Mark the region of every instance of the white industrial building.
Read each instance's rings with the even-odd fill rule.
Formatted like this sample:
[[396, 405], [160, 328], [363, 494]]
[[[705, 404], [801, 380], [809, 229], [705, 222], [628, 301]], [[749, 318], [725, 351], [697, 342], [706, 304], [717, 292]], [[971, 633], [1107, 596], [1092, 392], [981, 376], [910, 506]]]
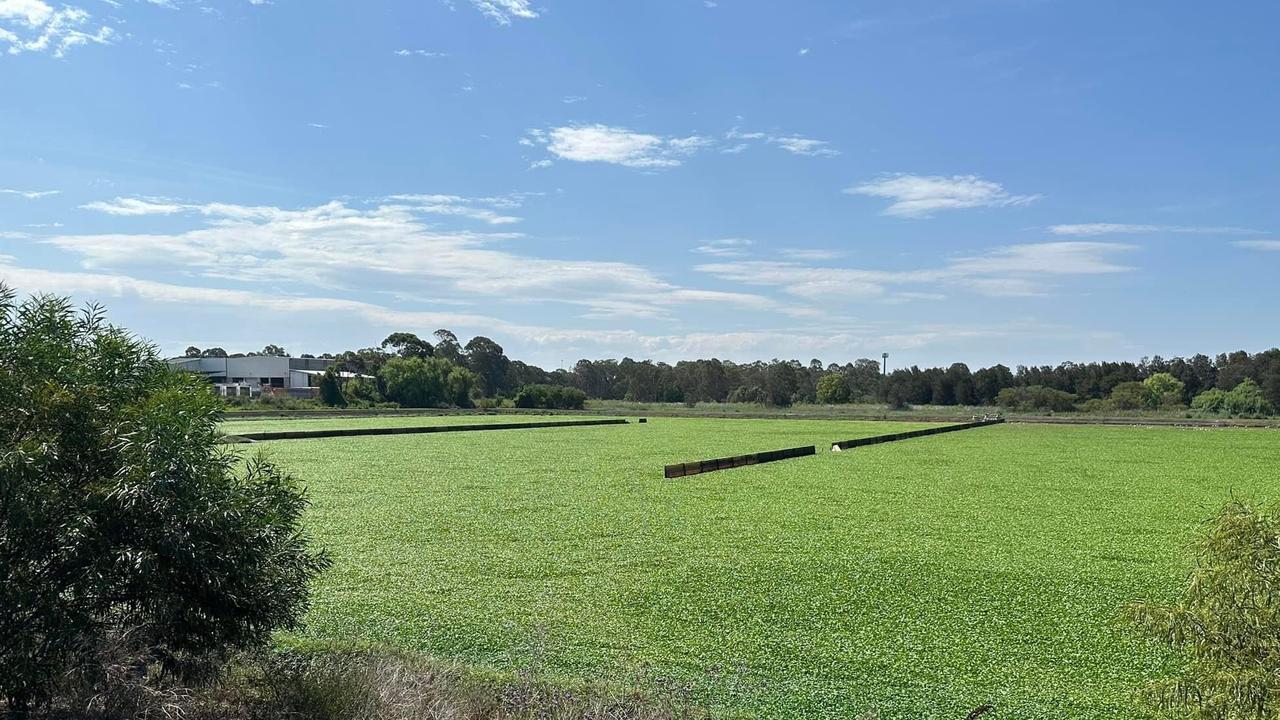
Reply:
[[[240, 396], [256, 396], [265, 391], [300, 397], [310, 397], [316, 394], [319, 376], [336, 361], [331, 359], [315, 358], [301, 358], [259, 355], [235, 357], [187, 357], [173, 358], [168, 361], [174, 367], [205, 376], [221, 395]], [[344, 373], [340, 375], [345, 378], [357, 377], [354, 373]]]

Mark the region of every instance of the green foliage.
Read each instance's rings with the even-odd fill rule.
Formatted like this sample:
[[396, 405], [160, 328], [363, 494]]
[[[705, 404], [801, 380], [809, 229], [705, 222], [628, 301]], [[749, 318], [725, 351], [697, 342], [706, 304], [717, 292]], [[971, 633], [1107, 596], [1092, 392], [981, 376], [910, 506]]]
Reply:
[[361, 377], [356, 377], [348, 380], [341, 388], [344, 400], [346, 405], [360, 407], [371, 407], [383, 402], [383, 398], [374, 379]]
[[586, 393], [576, 388], [551, 385], [536, 384], [525, 386], [518, 391], [512, 404], [519, 408], [564, 409], [582, 409], [587, 398]]
[[816, 401], [821, 404], [840, 404], [849, 402], [851, 398], [851, 388], [843, 375], [833, 373], [824, 376], [818, 380], [816, 391]]
[[1161, 372], [1150, 375], [1143, 383], [1152, 394], [1158, 407], [1175, 407], [1181, 405], [1185, 384], [1167, 372]]
[[1108, 398], [1110, 405], [1116, 410], [1152, 410], [1159, 407], [1160, 398], [1149, 386], [1142, 382], [1132, 381], [1119, 384], [1112, 391]]
[[1192, 409], [1208, 414], [1243, 416], [1265, 416], [1275, 412], [1275, 408], [1267, 399], [1261, 387], [1251, 379], [1245, 379], [1227, 392], [1217, 388], [1203, 392], [1194, 398], [1191, 405]]
[[420, 408], [449, 406], [470, 407], [470, 391], [477, 381], [474, 374], [440, 357], [423, 358], [415, 356], [392, 358], [385, 363], [378, 373], [387, 398], [403, 407]]
[[348, 404], [342, 392], [340, 376], [333, 366], [329, 366], [322, 375], [319, 382], [319, 396], [322, 403], [332, 407], [342, 407]]
[[1273, 414], [1274, 408], [1264, 395], [1261, 387], [1253, 379], [1245, 379], [1228, 392], [1226, 398], [1226, 410], [1233, 415], [1247, 415], [1252, 416]]
[[1074, 410], [1076, 399], [1074, 395], [1043, 386], [1008, 387], [999, 392], [997, 398], [997, 404], [1010, 410], [1027, 412], [1038, 411], [1045, 411], [1062, 412]]
[[424, 358], [433, 356], [433, 346], [412, 333], [404, 332], [395, 332], [384, 339], [380, 345], [382, 349], [392, 348], [402, 357], [420, 357]]
[[0, 669], [0, 695], [18, 709], [45, 700], [58, 680], [92, 665], [91, 653], [112, 637], [127, 635], [169, 670], [181, 670], [192, 656], [264, 644], [275, 629], [296, 627], [308, 600], [308, 582], [328, 561], [312, 551], [299, 529], [306, 501], [290, 476], [260, 457], [244, 464], [218, 444], [221, 404], [203, 379], [170, 370], [151, 347], [109, 324], [95, 307], [77, 314], [65, 299], [42, 296], [17, 304], [12, 293], [0, 285]]
[[1185, 662], [1178, 675], [1153, 682], [1146, 691], [1161, 708], [1185, 711], [1200, 720], [1274, 720], [1280, 716], [1280, 519], [1234, 499], [1223, 507], [1197, 548], [1196, 564], [1180, 599], [1172, 605], [1141, 603], [1130, 606], [1127, 612], [1143, 633], [1178, 651]]
[[1197, 395], [1192, 401], [1191, 408], [1198, 411], [1211, 414], [1220, 414], [1225, 412], [1227, 407], [1227, 392], [1217, 388], [1213, 388]]

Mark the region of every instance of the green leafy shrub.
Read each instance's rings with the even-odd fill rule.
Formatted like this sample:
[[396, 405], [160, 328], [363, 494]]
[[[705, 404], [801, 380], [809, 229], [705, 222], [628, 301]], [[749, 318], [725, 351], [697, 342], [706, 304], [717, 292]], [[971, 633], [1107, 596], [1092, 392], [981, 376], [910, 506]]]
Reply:
[[1098, 414], [1109, 412], [1115, 409], [1109, 400], [1098, 398], [1092, 398], [1082, 403], [1079, 407], [1080, 411], [1085, 413]]
[[1108, 398], [1111, 405], [1117, 410], [1152, 410], [1158, 408], [1160, 404], [1160, 398], [1149, 386], [1142, 382], [1133, 381], [1121, 383], [1115, 386]]
[[421, 357], [393, 357], [383, 365], [379, 372], [379, 377], [385, 390], [386, 398], [404, 407], [420, 408], [448, 406], [470, 407], [470, 394], [478, 379], [475, 374], [440, 357]]
[[531, 384], [523, 387], [518, 391], [513, 401], [515, 406], [519, 408], [563, 409], [582, 409], [587, 398], [586, 393], [576, 388], [564, 386], [539, 384]]
[[380, 392], [376, 381], [370, 378], [357, 377], [349, 379], [341, 388], [344, 402], [347, 405], [361, 408], [374, 407], [384, 402], [384, 399]]
[[1144, 603], [1133, 604], [1126, 610], [1139, 629], [1145, 634], [1180, 652], [1185, 662], [1179, 675], [1153, 682], [1146, 690], [1151, 700], [1164, 709], [1185, 712], [1201, 720], [1273, 720], [1280, 717], [1280, 593], [1280, 520], [1234, 499], [1221, 509], [1197, 549], [1196, 565], [1178, 602], [1167, 606]]
[[1221, 414], [1226, 411], [1227, 403], [1227, 392], [1217, 388], [1212, 388], [1201, 393], [1194, 398], [1191, 404], [1191, 408], [1204, 413], [1213, 414]]
[[1256, 416], [1270, 414], [1275, 410], [1267, 400], [1261, 387], [1252, 379], [1245, 379], [1226, 394], [1226, 410], [1233, 415], [1245, 415]]
[[1074, 410], [1076, 397], [1069, 393], [1038, 385], [1006, 388], [1000, 391], [997, 397], [997, 404], [1010, 410], [1021, 411], [1046, 411], [1061, 412]]
[[1261, 387], [1253, 379], [1245, 379], [1228, 392], [1215, 388], [1199, 394], [1192, 401], [1192, 409], [1208, 414], [1243, 416], [1263, 416], [1273, 414], [1276, 410], [1267, 399]]
[[328, 406], [339, 407], [346, 406], [347, 402], [342, 392], [339, 374], [332, 366], [325, 370], [319, 381], [319, 394], [321, 402]]
[[1154, 397], [1157, 407], [1178, 407], [1183, 405], [1183, 395], [1185, 384], [1170, 374], [1162, 372], [1153, 374], [1144, 380], [1143, 384]]
[[839, 404], [848, 403], [851, 398], [851, 390], [847, 381], [843, 375], [836, 373], [831, 373], [821, 377], [817, 383], [816, 394], [817, 402], [821, 404]]
[[261, 457], [242, 462], [218, 443], [222, 404], [202, 378], [172, 371], [151, 346], [108, 324], [95, 307], [77, 314], [66, 299], [43, 296], [16, 303], [14, 293], [0, 284], [0, 695], [14, 709], [47, 701], [59, 681], [74, 675], [95, 676], [95, 653], [114, 638], [125, 637], [172, 673], [190, 669], [193, 657], [262, 645], [275, 629], [296, 627], [308, 602], [308, 581], [328, 564], [327, 558], [310, 550], [299, 523], [307, 501], [290, 476]]

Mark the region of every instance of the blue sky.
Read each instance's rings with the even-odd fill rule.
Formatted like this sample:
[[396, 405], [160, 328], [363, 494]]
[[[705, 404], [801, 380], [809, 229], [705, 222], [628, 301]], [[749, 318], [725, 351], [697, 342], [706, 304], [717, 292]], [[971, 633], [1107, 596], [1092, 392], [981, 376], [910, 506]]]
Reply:
[[1029, 0], [848, 2], [473, 0], [362, 3], [277, 0], [0, 0], [0, 279], [22, 290], [56, 292], [106, 303], [113, 319], [175, 353], [192, 344], [246, 351], [274, 342], [298, 354], [374, 345], [392, 330], [490, 335], [516, 357], [554, 368], [582, 357], [851, 359], [890, 352], [892, 365], [1035, 363], [1263, 349], [1276, 344], [1276, 278], [1280, 263], [1280, 4]]

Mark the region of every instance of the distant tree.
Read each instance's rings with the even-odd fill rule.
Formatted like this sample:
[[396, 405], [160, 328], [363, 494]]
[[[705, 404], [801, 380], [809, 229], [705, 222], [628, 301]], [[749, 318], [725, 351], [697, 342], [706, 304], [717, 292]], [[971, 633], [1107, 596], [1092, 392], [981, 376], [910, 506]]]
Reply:
[[1041, 411], [1064, 412], [1074, 410], [1076, 397], [1069, 393], [1042, 386], [1008, 387], [997, 395], [997, 403], [1002, 407], [1017, 411]]
[[187, 358], [197, 358], [201, 357], [202, 351], [198, 348], [194, 346], [190, 346], [186, 348], [183, 356]]
[[322, 373], [319, 383], [319, 394], [321, 402], [329, 406], [346, 406], [347, 402], [342, 392], [340, 376], [334, 367], [330, 366]]
[[994, 404], [1000, 391], [1015, 384], [1014, 376], [1008, 367], [999, 364], [994, 366], [978, 370], [973, 376], [975, 397], [976, 402], [983, 404]]
[[765, 375], [765, 383], [764, 388], [766, 402], [770, 405], [781, 407], [787, 407], [793, 404], [793, 400], [797, 389], [797, 384], [794, 369], [791, 365], [776, 360], [768, 365]]
[[201, 352], [201, 357], [212, 358], [224, 358], [228, 357], [228, 353], [222, 348], [216, 347], [206, 349]]
[[851, 393], [848, 383], [843, 375], [833, 373], [822, 376], [817, 385], [816, 396], [817, 402], [823, 404], [841, 404], [849, 402]]
[[1251, 378], [1247, 378], [1236, 385], [1233, 389], [1226, 393], [1225, 403], [1227, 411], [1233, 415], [1248, 415], [1252, 416], [1269, 415], [1275, 410], [1266, 399], [1260, 386]]
[[383, 398], [378, 388], [378, 384], [372, 379], [360, 377], [348, 379], [341, 388], [344, 404], [348, 406], [367, 407], [383, 402]]
[[1132, 381], [1119, 384], [1112, 390], [1108, 398], [1113, 408], [1120, 410], [1148, 410], [1157, 408], [1160, 401], [1159, 397], [1144, 382]]
[[971, 405], [975, 404], [977, 396], [974, 380], [970, 369], [963, 363], [955, 363], [948, 368], [946, 372], [947, 382], [951, 390], [951, 398], [955, 405]]
[[259, 353], [261, 356], [278, 357], [283, 357], [288, 355], [287, 351], [283, 348], [274, 344], [269, 344]]
[[1197, 395], [1193, 400], [1191, 404], [1191, 408], [1198, 411], [1211, 414], [1224, 414], [1227, 410], [1227, 405], [1228, 393], [1220, 389], [1212, 388]]
[[91, 684], [105, 673], [97, 653], [112, 644], [129, 646], [143, 666], [157, 664], [170, 674], [190, 668], [192, 659], [266, 644], [274, 630], [296, 628], [307, 605], [309, 580], [327, 565], [325, 557], [312, 551], [300, 526], [307, 500], [288, 474], [260, 457], [244, 461], [220, 443], [221, 403], [200, 377], [171, 370], [154, 348], [109, 325], [97, 308], [77, 314], [67, 300], [41, 295], [18, 305], [12, 292], [0, 287], [0, 414], [0, 694], [12, 709], [22, 711], [47, 699], [57, 683], [78, 677]]
[[568, 409], [582, 409], [587, 398], [585, 393], [577, 388], [540, 384], [533, 384], [521, 388], [516, 394], [513, 401], [514, 405], [519, 408]]
[[390, 335], [382, 341], [380, 347], [385, 350], [389, 347], [395, 349], [398, 355], [402, 357], [420, 357], [424, 358], [433, 356], [433, 348], [431, 344], [421, 339], [416, 334], [405, 332], [398, 332]]
[[470, 402], [469, 394], [475, 377], [464, 368], [460, 368], [441, 358], [395, 357], [386, 362], [379, 374], [387, 398], [403, 407], [436, 407], [444, 405], [468, 406]]
[[465, 368], [454, 366], [449, 371], [445, 379], [444, 393], [446, 402], [457, 407], [473, 407], [472, 392], [479, 382], [476, 374]]
[[339, 353], [335, 358], [335, 366], [338, 370], [365, 375], [378, 375], [382, 367], [390, 358], [394, 356], [378, 348], [364, 348], [358, 350]]
[[1183, 398], [1184, 383], [1176, 378], [1172, 374], [1165, 372], [1158, 372], [1146, 378], [1143, 383], [1153, 396], [1157, 406], [1167, 407], [1181, 405]]
[[465, 365], [461, 346], [457, 337], [454, 333], [446, 329], [435, 330], [434, 336], [437, 340], [434, 350], [434, 355], [457, 365]]
[[1280, 585], [1280, 521], [1246, 503], [1233, 499], [1220, 511], [1196, 549], [1196, 563], [1180, 597], [1174, 604], [1135, 603], [1126, 612], [1143, 634], [1177, 651], [1183, 665], [1177, 675], [1149, 683], [1146, 694], [1160, 709], [1175, 711], [1200, 720], [1274, 720], [1280, 717]]
[[480, 391], [487, 397], [492, 397], [506, 390], [507, 373], [510, 362], [504, 353], [503, 348], [491, 339], [483, 336], [476, 336], [469, 341], [465, 347], [466, 355], [466, 365], [478, 378]]

